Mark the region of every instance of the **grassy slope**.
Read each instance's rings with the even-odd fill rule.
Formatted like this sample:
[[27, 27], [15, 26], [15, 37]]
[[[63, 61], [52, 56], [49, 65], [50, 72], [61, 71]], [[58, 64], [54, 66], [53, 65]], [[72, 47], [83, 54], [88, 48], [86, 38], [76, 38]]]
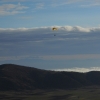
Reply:
[[11, 90], [26, 90], [43, 89], [64, 89], [80, 87], [92, 85], [100, 85], [100, 72], [96, 72], [92, 73], [92, 77], [91, 78], [91, 73], [87, 73], [86, 75], [86, 73], [70, 72], [62, 72], [48, 71], [34, 68], [22, 66], [10, 64], [5, 64], [0, 66], [0, 90], [6, 90], [4, 91]]
[[6, 92], [8, 91], [4, 92], [0, 92], [0, 100], [100, 100], [100, 87], [90, 87], [86, 88], [83, 88], [67, 90], [38, 90], [32, 91], [16, 92], [13, 91], [9, 92], [10, 91]]

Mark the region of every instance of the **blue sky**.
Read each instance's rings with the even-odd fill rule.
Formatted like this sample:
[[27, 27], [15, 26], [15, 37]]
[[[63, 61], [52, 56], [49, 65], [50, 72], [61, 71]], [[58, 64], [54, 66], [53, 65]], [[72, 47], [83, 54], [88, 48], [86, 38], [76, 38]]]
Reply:
[[[71, 71], [69, 70], [79, 71], [100, 70], [100, 19], [99, 21], [100, 15], [100, 1], [96, 0], [48, 0], [50, 1], [44, 0], [0, 0], [0, 64], [9, 63], [29, 66], [43, 69], [58, 70], [66, 70]], [[51, 29], [55, 26], [58, 30], [54, 31]]]

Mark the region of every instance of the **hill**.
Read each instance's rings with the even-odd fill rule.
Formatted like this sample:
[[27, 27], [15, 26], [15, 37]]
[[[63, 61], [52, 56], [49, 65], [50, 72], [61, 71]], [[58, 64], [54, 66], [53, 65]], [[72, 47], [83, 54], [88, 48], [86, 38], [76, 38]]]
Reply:
[[100, 73], [99, 71], [95, 71], [86, 73], [72, 72], [62, 72], [50, 71], [38, 69], [36, 68], [23, 66], [11, 64], [2, 64], [4, 65], [0, 65], [0, 91], [5, 90], [26, 90], [43, 89], [65, 89], [76, 88], [80, 87], [96, 85], [100, 85]]

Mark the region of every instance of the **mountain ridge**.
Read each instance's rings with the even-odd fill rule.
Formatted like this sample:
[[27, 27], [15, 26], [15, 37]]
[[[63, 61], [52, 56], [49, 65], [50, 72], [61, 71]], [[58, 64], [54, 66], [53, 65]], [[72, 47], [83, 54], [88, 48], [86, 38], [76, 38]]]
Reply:
[[63, 72], [54, 71], [50, 71], [36, 68], [32, 67], [18, 65], [12, 64], [2, 64], [4, 65], [0, 65], [0, 91], [17, 90], [26, 90], [43, 89], [67, 89], [83, 87], [85, 86], [100, 85], [100, 72], [98, 71], [93, 71], [84, 73], [76, 72], [69, 72], [61, 71]]

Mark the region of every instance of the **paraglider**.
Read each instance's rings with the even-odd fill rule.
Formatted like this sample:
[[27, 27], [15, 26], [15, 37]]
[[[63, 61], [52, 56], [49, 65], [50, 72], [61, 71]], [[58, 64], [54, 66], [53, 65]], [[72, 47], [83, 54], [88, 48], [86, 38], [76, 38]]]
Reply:
[[[53, 27], [52, 30], [55, 31], [58, 29], [55, 27]], [[56, 36], [56, 34], [53, 35]]]
[[57, 28], [55, 27], [53, 27], [52, 30], [57, 30]]

